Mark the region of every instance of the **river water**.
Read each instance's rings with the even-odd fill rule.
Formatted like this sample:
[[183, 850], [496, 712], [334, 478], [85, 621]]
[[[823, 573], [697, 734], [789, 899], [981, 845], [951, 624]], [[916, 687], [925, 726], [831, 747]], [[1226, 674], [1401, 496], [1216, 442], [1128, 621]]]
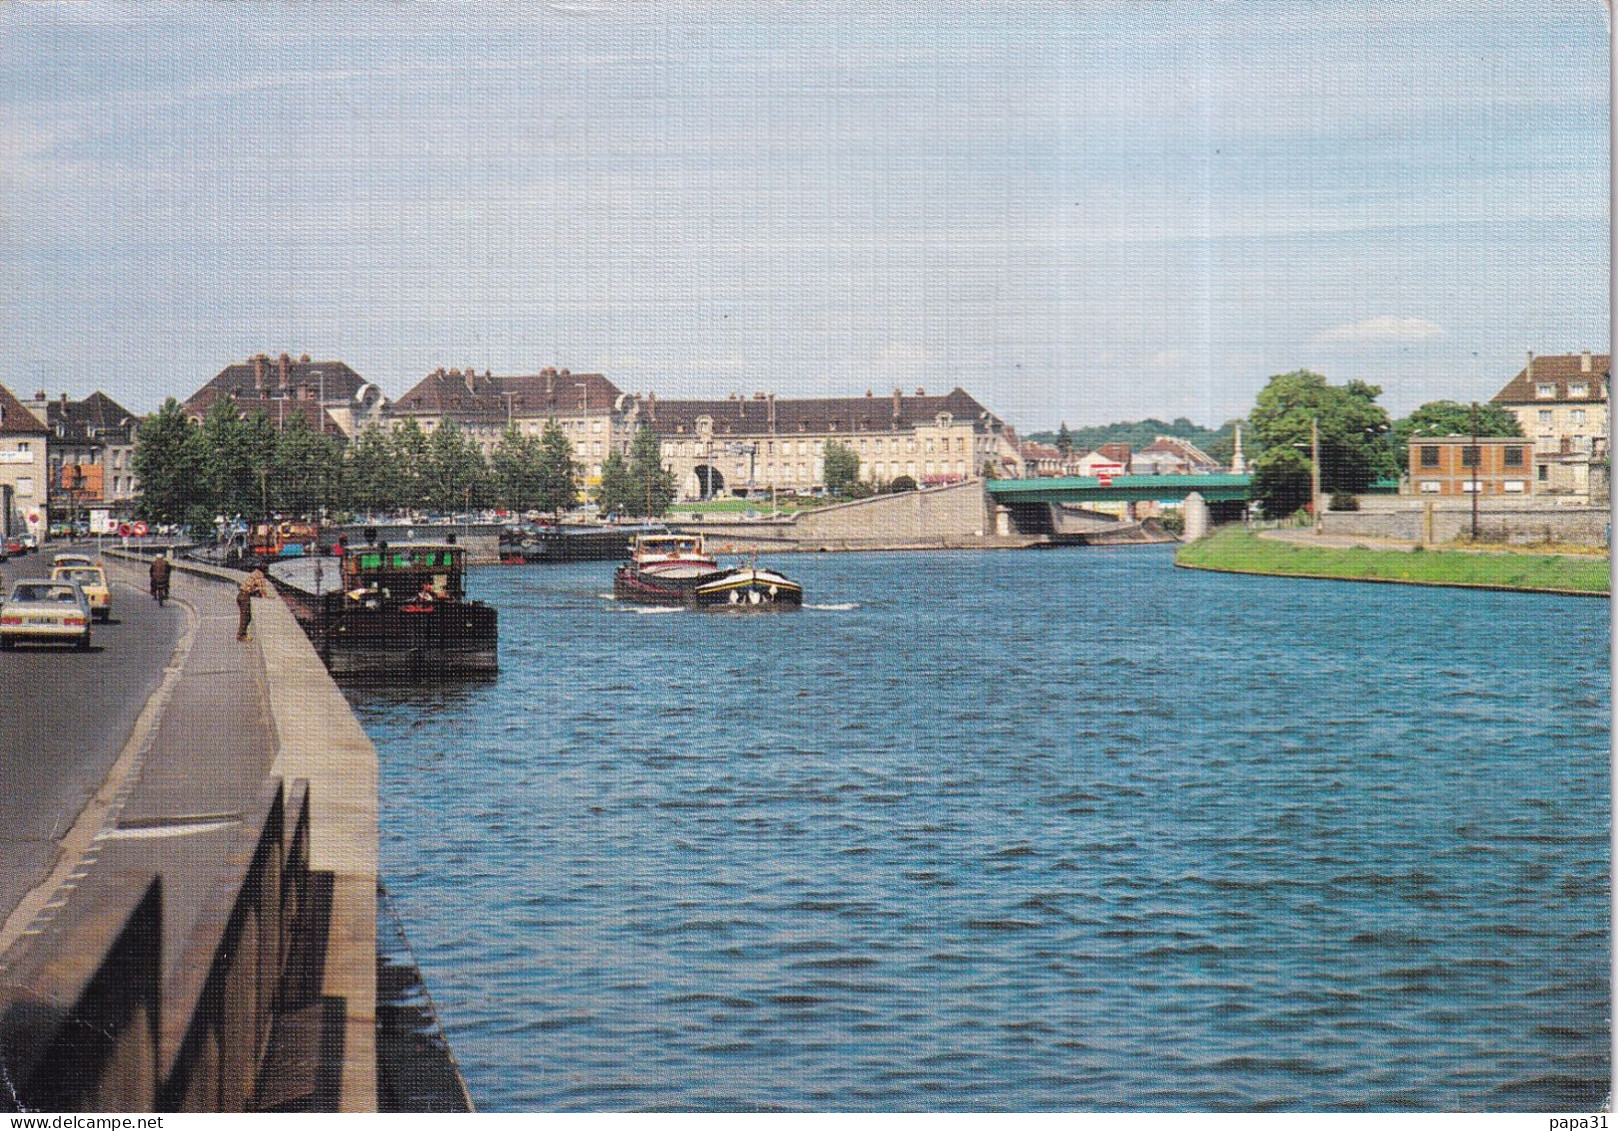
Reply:
[[488, 568], [473, 575], [474, 594], [501, 607], [501, 676], [473, 685], [351, 692], [382, 761], [383, 873], [480, 1110], [1560, 1110], [1599, 1104], [1608, 1074], [1608, 603], [1603, 600], [1227, 576], [1172, 569], [1168, 549], [789, 556], [774, 562], [807, 586], [804, 611], [760, 616], [642, 610], [609, 600], [611, 565]]

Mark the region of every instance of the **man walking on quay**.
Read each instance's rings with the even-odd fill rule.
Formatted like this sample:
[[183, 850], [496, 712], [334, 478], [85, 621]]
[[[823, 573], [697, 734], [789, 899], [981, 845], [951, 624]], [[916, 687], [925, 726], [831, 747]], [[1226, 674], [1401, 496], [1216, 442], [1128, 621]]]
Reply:
[[149, 571], [151, 594], [161, 607], [165, 604], [169, 594], [169, 581], [171, 566], [167, 556], [160, 554], [152, 560]]
[[251, 640], [249, 629], [252, 619], [252, 609], [251, 602], [254, 597], [266, 596], [268, 592], [267, 579], [261, 570], [255, 569], [240, 585], [236, 599], [239, 612], [239, 623], [237, 639], [241, 641]]

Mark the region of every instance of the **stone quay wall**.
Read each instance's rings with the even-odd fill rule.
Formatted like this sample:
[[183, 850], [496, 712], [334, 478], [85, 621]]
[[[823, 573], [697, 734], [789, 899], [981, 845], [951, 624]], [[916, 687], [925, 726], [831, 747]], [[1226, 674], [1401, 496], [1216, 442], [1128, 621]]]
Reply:
[[[246, 646], [198, 647], [198, 634], [234, 634], [236, 574], [177, 561], [171, 591], [191, 612], [190, 626], [170, 668], [170, 705], [186, 698], [185, 680], [231, 680], [257, 691], [274, 756], [252, 800], [198, 832], [169, 840], [142, 837], [109, 822], [85, 859], [20, 939], [0, 954], [0, 1050], [14, 1087], [0, 1099], [0, 1109], [118, 1111], [376, 1110], [377, 761], [374, 749], [291, 613], [279, 600], [254, 601], [253, 636], [262, 668]], [[208, 810], [209, 797], [172, 780], [166, 787], [174, 809], [149, 816], [144, 827], [183, 826]], [[144, 560], [114, 550], [104, 555], [115, 580], [145, 589]], [[188, 735], [174, 752], [182, 759], [214, 757], [222, 733]], [[143, 788], [138, 768], [118, 792], [139, 802]], [[161, 762], [164, 750], [147, 748], [135, 765]], [[160, 722], [155, 729], [157, 747], [169, 741]], [[108, 799], [110, 822], [124, 801]], [[198, 672], [197, 653], [213, 657]]]
[[707, 536], [711, 551], [742, 552], [753, 549], [768, 552], [967, 548], [1007, 548], [1024, 546], [1041, 539], [997, 533], [994, 508], [980, 480], [842, 503], [803, 511], [788, 519], [747, 522], [708, 521], [675, 523], [682, 530], [700, 531]]
[[[1438, 544], [1471, 538], [1472, 510], [1468, 500], [1437, 502], [1415, 498], [1394, 500], [1362, 499], [1360, 511], [1323, 511], [1322, 532], [1336, 535], [1375, 537]], [[1478, 501], [1478, 534], [1480, 542], [1514, 545], [1554, 543], [1592, 547], [1607, 546], [1612, 514], [1606, 507]]]

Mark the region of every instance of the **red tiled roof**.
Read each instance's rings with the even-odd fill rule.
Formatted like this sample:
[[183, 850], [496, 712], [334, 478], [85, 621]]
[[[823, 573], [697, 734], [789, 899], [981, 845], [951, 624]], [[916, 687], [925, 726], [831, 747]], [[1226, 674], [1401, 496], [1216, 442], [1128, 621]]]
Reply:
[[393, 404], [400, 413], [443, 414], [462, 420], [505, 420], [508, 415], [527, 416], [598, 412], [613, 409], [622, 395], [618, 387], [602, 375], [547, 369], [532, 375], [501, 376], [441, 368], [426, 376]]
[[20, 435], [33, 436], [49, 434], [49, 429], [35, 417], [33, 413], [4, 386], [0, 386], [0, 435]]
[[[1543, 403], [1548, 400], [1600, 400], [1602, 387], [1610, 378], [1611, 354], [1590, 354], [1589, 370], [1585, 370], [1583, 354], [1558, 355], [1534, 356], [1531, 361], [1532, 377], [1527, 365], [1491, 399], [1493, 403], [1506, 404]], [[1588, 385], [1588, 397], [1572, 398], [1567, 390], [1570, 383]], [[1551, 397], [1536, 396], [1536, 387], [1543, 384], [1554, 384], [1556, 393]]]

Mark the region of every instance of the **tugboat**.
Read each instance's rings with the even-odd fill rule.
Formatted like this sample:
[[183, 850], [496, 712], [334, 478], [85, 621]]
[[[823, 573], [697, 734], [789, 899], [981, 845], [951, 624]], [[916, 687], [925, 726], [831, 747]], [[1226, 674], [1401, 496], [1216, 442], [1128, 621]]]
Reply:
[[639, 535], [633, 544], [631, 560], [619, 566], [614, 578], [614, 593], [617, 598], [651, 604], [680, 605], [698, 608], [734, 608], [740, 610], [796, 607], [802, 605], [802, 586], [773, 571], [758, 569], [756, 561], [749, 567], [725, 569], [707, 552], [701, 535], [676, 534]]
[[450, 542], [415, 542], [392, 544], [383, 542], [348, 548], [341, 556], [282, 563], [271, 572], [332, 675], [389, 679], [428, 676], [493, 674], [497, 669], [497, 610], [483, 602], [466, 599], [464, 581], [466, 548]]

